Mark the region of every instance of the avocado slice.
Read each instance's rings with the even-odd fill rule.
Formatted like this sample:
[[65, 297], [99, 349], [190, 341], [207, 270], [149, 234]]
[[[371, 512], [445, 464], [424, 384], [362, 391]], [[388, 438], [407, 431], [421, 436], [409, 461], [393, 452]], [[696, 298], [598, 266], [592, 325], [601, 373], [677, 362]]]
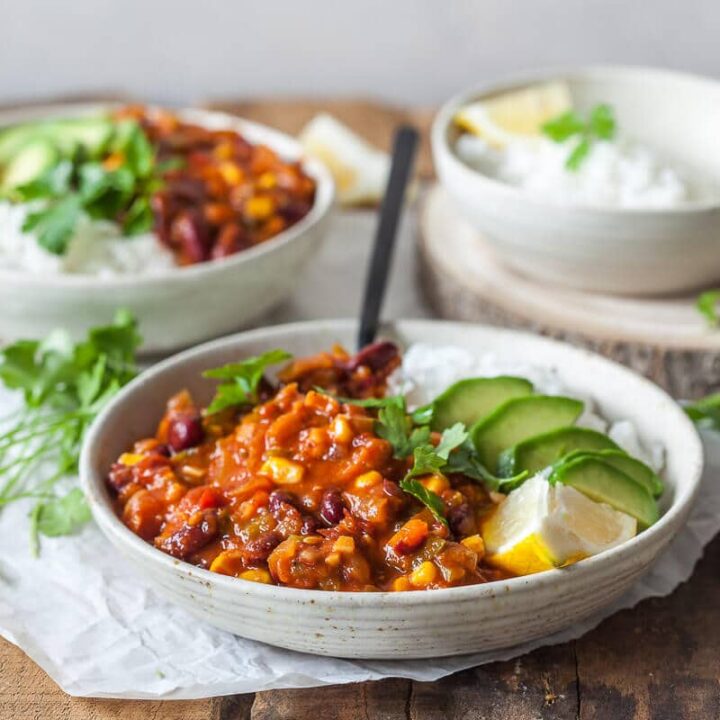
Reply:
[[460, 380], [449, 387], [431, 403], [431, 428], [439, 432], [459, 422], [469, 427], [492, 412], [496, 407], [513, 398], [527, 396], [533, 393], [533, 384], [523, 378], [511, 376], [472, 378]]
[[41, 137], [24, 145], [21, 150], [16, 153], [2, 169], [2, 189], [7, 191], [33, 181], [41, 175], [59, 159], [59, 155], [53, 144]]
[[645, 488], [653, 497], [657, 498], [661, 496], [664, 490], [664, 484], [662, 480], [648, 465], [619, 449], [599, 449], [595, 452], [582, 452], [586, 449], [580, 449], [576, 452], [571, 453], [562, 461], [569, 461], [579, 457], [590, 456], [604, 461], [620, 470]]
[[585, 428], [570, 426], [537, 435], [503, 451], [498, 460], [498, 474], [502, 477], [510, 477], [527, 470], [532, 475], [555, 462], [572, 451], [581, 450], [621, 450], [607, 435]]
[[0, 131], [0, 165], [4, 165], [11, 158], [30, 140], [37, 137], [37, 123], [12, 126]]
[[582, 412], [584, 404], [578, 400], [561, 396], [532, 395], [508, 400], [474, 425], [469, 432], [482, 463], [492, 472], [496, 471], [499, 457], [502, 451], [536, 435], [552, 431], [573, 424]]
[[625, 473], [605, 460], [592, 455], [583, 455], [559, 464], [553, 471], [549, 479], [550, 483], [560, 483], [573, 487], [594, 501], [604, 503], [635, 518], [642, 529], [648, 527], [657, 521], [659, 515], [656, 502], [648, 490]]

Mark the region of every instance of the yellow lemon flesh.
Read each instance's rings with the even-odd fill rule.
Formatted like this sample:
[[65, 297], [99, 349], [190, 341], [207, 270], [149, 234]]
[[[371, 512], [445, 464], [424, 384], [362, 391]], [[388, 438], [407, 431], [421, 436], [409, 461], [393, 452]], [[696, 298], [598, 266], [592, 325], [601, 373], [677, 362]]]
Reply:
[[480, 137], [492, 147], [501, 149], [516, 137], [530, 137], [538, 135], [544, 123], [571, 109], [572, 103], [568, 86], [561, 82], [550, 82], [506, 93], [469, 104], [457, 112], [454, 118], [455, 123], [464, 130]]
[[305, 152], [325, 164], [333, 176], [339, 201], [347, 205], [359, 205], [376, 203], [381, 199], [388, 177], [390, 161], [388, 155], [378, 150], [357, 135], [350, 129], [328, 114], [320, 114], [311, 120], [300, 133], [299, 140]]
[[510, 493], [482, 523], [482, 534], [486, 548], [486, 558], [489, 563], [516, 575], [526, 575], [570, 564], [618, 545], [637, 534], [637, 524], [635, 519], [604, 504], [592, 501], [574, 488], [560, 484], [550, 485], [544, 474], [540, 473], [527, 481], [518, 489]]

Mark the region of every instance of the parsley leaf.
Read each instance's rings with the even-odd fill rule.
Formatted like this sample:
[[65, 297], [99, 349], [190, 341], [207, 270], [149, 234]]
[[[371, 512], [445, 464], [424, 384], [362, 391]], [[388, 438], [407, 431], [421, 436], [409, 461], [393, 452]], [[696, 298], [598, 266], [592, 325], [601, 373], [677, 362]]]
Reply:
[[86, 522], [90, 519], [91, 515], [83, 494], [79, 488], [74, 488], [65, 495], [40, 504], [37, 519], [37, 529], [39, 533], [49, 537], [55, 537], [74, 533]]
[[444, 515], [445, 511], [445, 505], [441, 498], [435, 493], [427, 489], [418, 480], [407, 477], [400, 481], [400, 486], [402, 490], [415, 498], [429, 509], [435, 518], [442, 523], [447, 526], [448, 522]]
[[709, 327], [718, 327], [720, 324], [720, 317], [718, 314], [718, 304], [720, 301], [720, 290], [715, 289], [706, 291], [700, 294], [697, 299], [695, 304], [697, 310], [703, 315]]
[[541, 126], [541, 131], [554, 142], [561, 143], [575, 137], [577, 141], [566, 160], [565, 167], [571, 171], [577, 171], [592, 149], [592, 143], [597, 140], [611, 140], [616, 134], [616, 122], [612, 107], [606, 104], [598, 104], [590, 112], [587, 120], [583, 120], [582, 116], [571, 110], [563, 113], [557, 117], [550, 120]]
[[215, 396], [207, 410], [207, 414], [214, 414], [228, 407], [247, 404], [256, 404], [258, 400], [257, 389], [267, 367], [291, 359], [293, 355], [281, 349], [275, 349], [258, 356], [251, 357], [237, 363], [231, 363], [224, 366], [203, 372], [203, 377], [225, 380], [229, 381], [218, 386]]
[[691, 404], [687, 405], [683, 408], [692, 421], [702, 428], [720, 430], [720, 393], [713, 393]]
[[40, 210], [34, 211], [27, 216], [22, 227], [23, 231], [31, 231], [36, 233], [39, 245], [55, 255], [63, 255], [66, 250], [82, 210], [81, 199], [76, 195], [72, 194]]

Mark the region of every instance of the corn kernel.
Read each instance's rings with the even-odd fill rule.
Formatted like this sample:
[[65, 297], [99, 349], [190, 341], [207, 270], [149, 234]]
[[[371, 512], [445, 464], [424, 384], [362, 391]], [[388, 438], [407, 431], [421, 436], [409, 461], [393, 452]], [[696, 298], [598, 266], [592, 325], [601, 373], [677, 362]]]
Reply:
[[416, 587], [425, 587], [434, 581], [437, 576], [437, 567], [430, 561], [424, 561], [409, 575], [409, 580], [412, 585]]
[[239, 185], [243, 178], [242, 170], [233, 162], [226, 161], [219, 164], [218, 169], [225, 182], [229, 185]]
[[304, 466], [298, 463], [279, 456], [274, 456], [268, 458], [263, 464], [260, 470], [261, 473], [270, 477], [277, 484], [284, 485], [295, 484], [301, 482], [304, 476], [305, 470]]
[[316, 535], [310, 535], [312, 536], [307, 536], [303, 538], [303, 543], [307, 545], [317, 545], [323, 543], [323, 537]]
[[244, 207], [244, 216], [248, 219], [261, 221], [266, 219], [273, 214], [274, 204], [271, 198], [259, 196], [261, 197], [253, 197], [248, 199]]
[[428, 478], [420, 481], [427, 489], [436, 494], [440, 494], [451, 487], [447, 478], [441, 475], [433, 475]]
[[333, 545], [333, 551], [338, 552], [344, 554], [352, 554], [355, 550], [355, 542], [352, 536], [339, 536]]
[[262, 569], [248, 569], [240, 574], [240, 578], [251, 581], [268, 584], [271, 582], [271, 577], [269, 571]]
[[242, 566], [242, 556], [240, 551], [236, 550], [226, 550], [220, 552], [213, 560], [209, 567], [210, 571], [222, 574], [233, 576]]
[[468, 548], [477, 554], [479, 558], [483, 556], [485, 551], [485, 547], [483, 539], [480, 535], [476, 534], [468, 537], [462, 540], [461, 543]]
[[380, 483], [383, 479], [381, 474], [376, 471], [370, 471], [357, 477], [355, 481], [355, 486], [358, 488], [367, 488], [372, 487]]
[[333, 553], [328, 554], [325, 559], [325, 563], [331, 567], [338, 567], [341, 561], [341, 557], [340, 553], [336, 552], [331, 552]]
[[401, 576], [394, 580], [392, 586], [392, 590], [400, 592], [410, 590], [410, 582], [405, 576]]
[[119, 463], [120, 463], [126, 466], [131, 466], [136, 464], [143, 460], [144, 456], [140, 454], [132, 453], [123, 453], [119, 459]]
[[348, 421], [345, 417], [338, 415], [333, 422], [331, 431], [333, 436], [336, 441], [344, 443], [349, 443], [353, 438], [353, 432]]
[[277, 179], [274, 173], [270, 172], [266, 172], [258, 177], [256, 184], [258, 188], [265, 190], [270, 190], [277, 186]]

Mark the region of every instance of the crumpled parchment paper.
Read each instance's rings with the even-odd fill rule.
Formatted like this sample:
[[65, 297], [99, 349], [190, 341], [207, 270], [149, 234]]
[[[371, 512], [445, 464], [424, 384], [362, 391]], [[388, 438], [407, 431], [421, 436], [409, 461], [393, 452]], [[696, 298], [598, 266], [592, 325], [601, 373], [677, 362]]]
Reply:
[[[560, 633], [521, 646], [460, 657], [409, 661], [352, 661], [306, 655], [243, 639], [206, 625], [156, 595], [137, 578], [130, 567], [91, 522], [78, 536], [54, 539], [43, 538], [40, 558], [32, 558], [29, 548], [27, 506], [17, 502], [0, 513], [0, 634], [23, 650], [49, 674], [62, 689], [71, 695], [93, 697], [190, 699], [274, 689], [307, 687], [397, 677], [428, 681], [477, 665], [518, 656], [535, 648], [577, 638], [620, 609], [631, 607], [647, 597], [666, 595], [689, 577], [705, 546], [720, 529], [720, 435], [704, 435], [707, 461], [701, 492], [689, 522], [648, 574], [620, 599], [600, 613]], [[7, 408], [12, 403], [9, 395], [0, 391], [0, 407]]]

